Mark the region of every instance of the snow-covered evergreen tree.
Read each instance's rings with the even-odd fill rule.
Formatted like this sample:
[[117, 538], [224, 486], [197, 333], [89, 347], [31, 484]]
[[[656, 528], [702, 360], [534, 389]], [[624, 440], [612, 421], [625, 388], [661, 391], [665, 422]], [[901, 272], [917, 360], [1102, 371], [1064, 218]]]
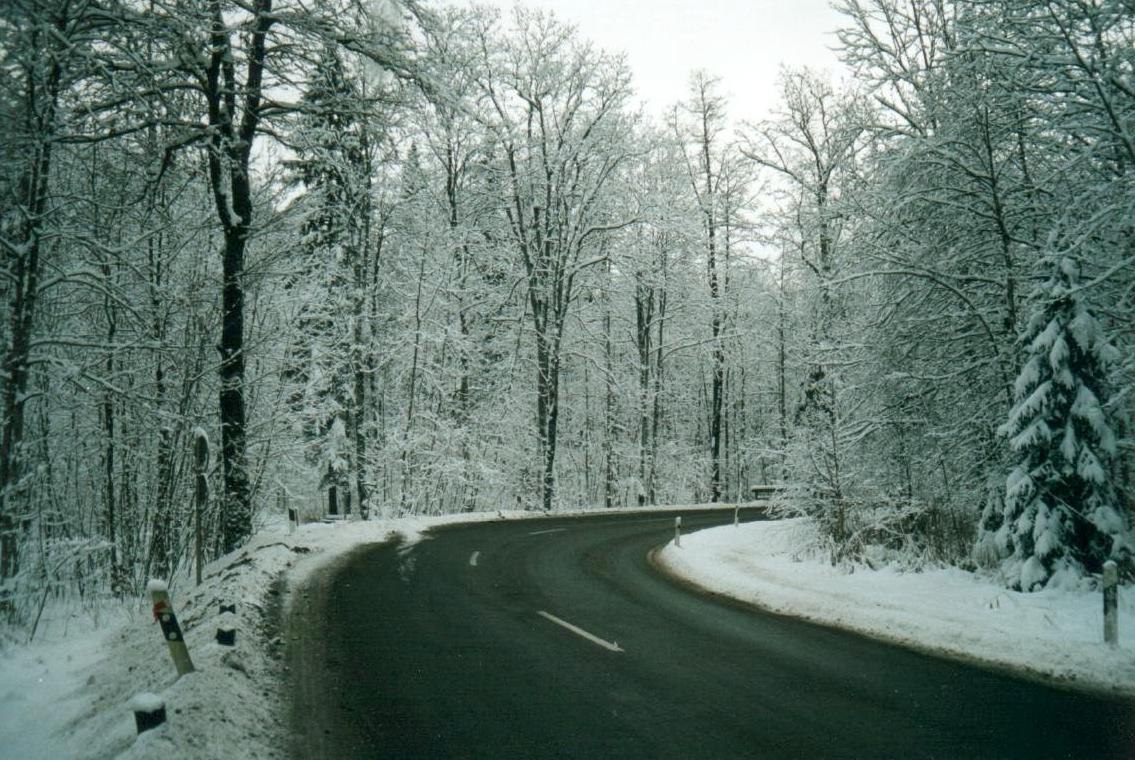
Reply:
[[323, 46], [301, 99], [289, 138], [295, 157], [287, 163], [291, 184], [302, 192], [292, 206], [299, 238], [298, 257], [286, 286], [297, 307], [283, 374], [294, 419], [304, 444], [309, 483], [318, 481], [321, 487], [342, 498], [349, 512], [352, 484], [359, 497], [360, 511], [365, 517], [370, 490], [366, 456], [374, 409], [367, 404], [367, 381], [373, 373], [373, 347], [367, 310], [377, 268], [377, 236], [372, 232], [376, 221], [372, 182], [377, 142], [382, 139], [379, 113], [382, 90], [373, 91], [364, 74], [333, 44]]
[[1000, 432], [1008, 441], [1016, 464], [1007, 476], [1003, 501], [990, 503], [982, 517], [979, 553], [999, 557], [1008, 585], [1028, 592], [1099, 570], [1105, 560], [1129, 558], [1131, 550], [1126, 520], [1112, 484], [1112, 464], [1117, 452], [1116, 437], [1108, 420], [1106, 368], [1116, 355], [1078, 288], [1079, 266], [1073, 259], [1063, 259], [1040, 292], [1034, 312], [1020, 341], [1026, 358], [1014, 386], [1014, 404]]

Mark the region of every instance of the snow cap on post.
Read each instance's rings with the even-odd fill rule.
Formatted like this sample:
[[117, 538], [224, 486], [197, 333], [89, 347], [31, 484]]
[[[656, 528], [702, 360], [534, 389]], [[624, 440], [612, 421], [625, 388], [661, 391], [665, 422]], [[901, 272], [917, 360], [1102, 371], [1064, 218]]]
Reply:
[[135, 695], [130, 701], [129, 704], [130, 709], [134, 711], [153, 712], [165, 707], [165, 702], [163, 698], [158, 695], [151, 692], [143, 692]]
[[154, 693], [144, 692], [136, 695], [130, 700], [129, 707], [134, 712], [137, 733], [139, 734], [162, 725], [166, 720], [165, 700]]

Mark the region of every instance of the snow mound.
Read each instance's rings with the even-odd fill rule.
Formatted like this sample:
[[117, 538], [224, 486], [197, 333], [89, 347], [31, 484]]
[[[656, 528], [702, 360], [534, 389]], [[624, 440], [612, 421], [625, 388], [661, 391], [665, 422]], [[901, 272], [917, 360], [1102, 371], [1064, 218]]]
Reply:
[[795, 519], [710, 528], [683, 537], [681, 548], [669, 544], [655, 556], [661, 568], [710, 590], [774, 612], [846, 629], [932, 653], [1006, 668], [1063, 684], [1135, 697], [1135, 588], [1120, 588], [1120, 647], [1104, 645], [1101, 593], [1077, 586], [1027, 593], [1008, 591], [995, 579], [949, 567], [908, 573], [892, 566], [878, 569], [836, 567], [807, 551], [812, 527], [805, 519]]

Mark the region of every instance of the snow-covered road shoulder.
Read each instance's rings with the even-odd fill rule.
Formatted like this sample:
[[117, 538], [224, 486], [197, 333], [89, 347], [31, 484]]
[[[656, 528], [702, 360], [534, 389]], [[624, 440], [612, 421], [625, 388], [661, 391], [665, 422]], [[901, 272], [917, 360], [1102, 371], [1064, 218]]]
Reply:
[[[246, 546], [207, 565], [201, 587], [184, 571], [168, 586], [196, 671], [178, 678], [147, 598], [104, 605], [95, 619], [72, 607], [49, 608], [33, 645], [10, 646], [0, 652], [0, 756], [18, 758], [181, 758], [229, 760], [288, 757], [288, 731], [281, 689], [285, 641], [281, 629], [293, 587], [301, 587], [311, 575], [359, 545], [382, 542], [397, 534], [406, 545], [423, 539], [423, 531], [449, 522], [497, 518], [482, 514], [452, 517], [307, 524], [292, 532], [283, 521], [260, 531]], [[164, 725], [137, 736], [129, 700], [141, 691], [155, 693], [165, 701], [168, 719]], [[215, 639], [221, 621], [236, 628], [235, 646], [222, 646]], [[235, 613], [221, 613], [221, 605], [235, 607]]]
[[954, 568], [904, 572], [893, 569], [839, 568], [805, 551], [810, 526], [800, 519], [711, 528], [682, 537], [681, 548], [671, 543], [656, 554], [656, 562], [667, 571], [702, 588], [778, 613], [850, 630], [933, 653], [1016, 670], [1067, 685], [1135, 697], [1135, 588], [1120, 588], [1120, 647], [1112, 648], [1102, 644], [1102, 602], [1099, 592], [1047, 590], [1028, 594], [1009, 591], [980, 576]]

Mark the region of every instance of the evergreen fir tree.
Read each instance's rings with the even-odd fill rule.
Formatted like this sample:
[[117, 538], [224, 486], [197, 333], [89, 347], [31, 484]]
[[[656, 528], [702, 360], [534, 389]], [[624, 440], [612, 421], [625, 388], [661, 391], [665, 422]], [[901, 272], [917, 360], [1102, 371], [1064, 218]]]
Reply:
[[287, 162], [292, 186], [303, 190], [294, 207], [299, 211], [298, 230], [301, 236], [297, 250], [301, 258], [287, 286], [302, 305], [295, 316], [294, 337], [289, 346], [284, 375], [290, 386], [289, 401], [305, 445], [305, 459], [318, 479], [319, 487], [349, 498], [350, 450], [345, 437], [362, 416], [355, 401], [352, 363], [356, 340], [354, 299], [359, 284], [355, 275], [364, 242], [365, 216], [369, 212], [364, 133], [368, 106], [339, 51], [334, 46], [326, 45], [301, 100], [302, 105], [289, 138], [296, 157]]
[[1014, 385], [1014, 404], [1000, 434], [1007, 439], [1016, 464], [1006, 478], [1003, 500], [992, 501], [983, 514], [979, 550], [998, 556], [1009, 587], [1029, 591], [1099, 571], [1105, 559], [1129, 559], [1131, 550], [1125, 517], [1112, 484], [1113, 461], [1117, 452], [1116, 437], [1108, 420], [1106, 368], [1116, 355], [1078, 288], [1079, 264], [1066, 258], [1057, 264], [1054, 274], [1041, 289], [1035, 310], [1020, 341], [1026, 358]]

